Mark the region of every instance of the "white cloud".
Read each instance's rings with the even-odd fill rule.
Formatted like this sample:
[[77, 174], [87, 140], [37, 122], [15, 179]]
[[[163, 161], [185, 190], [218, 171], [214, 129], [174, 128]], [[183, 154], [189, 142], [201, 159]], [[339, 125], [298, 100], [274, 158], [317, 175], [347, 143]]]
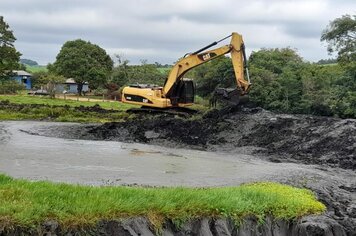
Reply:
[[88, 0], [51, 0], [47, 1], [37, 0], [0, 0], [0, 12], [13, 30], [17, 38], [16, 46], [23, 53], [23, 57], [37, 60], [43, 64], [53, 62], [61, 46], [65, 41], [80, 38], [97, 44], [104, 48], [110, 53], [122, 53], [133, 63], [139, 63], [140, 59], [147, 59], [151, 62], [172, 63], [185, 53], [202, 47], [235, 31], [239, 32], [244, 36], [248, 51], [256, 50], [260, 48], [287, 47], [298, 48], [301, 56], [308, 60], [316, 60], [327, 57], [326, 49], [319, 41], [321, 32], [330, 21], [344, 14], [355, 14], [356, 2], [349, 0], [252, 0], [248, 1], [228, 0], [217, 1], [213, 0], [157, 0], [153, 1], [147, 0], [108, 0], [104, 1]]

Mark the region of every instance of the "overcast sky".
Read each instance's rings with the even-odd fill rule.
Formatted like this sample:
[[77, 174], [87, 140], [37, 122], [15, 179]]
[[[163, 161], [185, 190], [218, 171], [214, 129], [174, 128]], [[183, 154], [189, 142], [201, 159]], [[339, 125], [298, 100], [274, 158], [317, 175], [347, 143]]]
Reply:
[[96, 44], [105, 49], [110, 55], [119, 54], [134, 64], [138, 64], [142, 58], [151, 63], [155, 62], [171, 64], [186, 53], [196, 50], [235, 31], [243, 35], [248, 53], [264, 48], [287, 47], [296, 48], [303, 58], [310, 61], [329, 58], [325, 46], [320, 41], [321, 32], [328, 24], [332, 20], [343, 15], [356, 13], [356, 0], [350, 0], [213, 0], [75, 0], [0, 0], [0, 14], [10, 26], [17, 38], [15, 46], [23, 54], [22, 58], [26, 58], [34, 60], [41, 64], [53, 62], [64, 42], [80, 38]]

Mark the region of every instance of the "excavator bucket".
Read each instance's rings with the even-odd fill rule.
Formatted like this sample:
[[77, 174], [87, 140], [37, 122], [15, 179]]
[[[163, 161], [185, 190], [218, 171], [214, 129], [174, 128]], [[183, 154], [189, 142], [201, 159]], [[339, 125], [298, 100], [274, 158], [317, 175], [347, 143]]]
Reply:
[[217, 107], [217, 105], [224, 107], [229, 106], [236, 106], [244, 104], [248, 102], [248, 97], [247, 95], [243, 95], [239, 89], [233, 88], [216, 88], [214, 92], [212, 97], [210, 101], [210, 106], [215, 107]]

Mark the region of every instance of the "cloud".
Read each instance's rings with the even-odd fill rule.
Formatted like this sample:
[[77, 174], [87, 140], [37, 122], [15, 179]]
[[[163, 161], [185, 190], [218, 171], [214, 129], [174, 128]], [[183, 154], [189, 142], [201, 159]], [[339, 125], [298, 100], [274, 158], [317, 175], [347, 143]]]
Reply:
[[325, 47], [320, 42], [320, 33], [330, 21], [345, 14], [355, 14], [350, 9], [356, 9], [356, 2], [349, 0], [288, 0], [253, 0], [247, 1], [225, 0], [216, 1], [212, 0], [157, 0], [153, 1], [145, 0], [108, 0], [104, 1], [88, 0], [51, 0], [47, 1], [37, 0], [0, 0], [0, 12], [13, 30], [18, 40], [15, 45], [25, 58], [35, 59], [42, 64], [53, 62], [62, 44], [68, 40], [80, 38], [93, 42], [106, 49], [109, 54], [122, 53], [132, 63], [139, 63], [141, 59], [146, 59], [150, 62], [172, 63], [187, 52], [191, 52], [227, 35], [234, 31], [243, 34], [247, 46], [248, 52], [261, 48], [286, 47], [298, 48], [301, 56], [308, 60], [317, 60], [328, 57]]

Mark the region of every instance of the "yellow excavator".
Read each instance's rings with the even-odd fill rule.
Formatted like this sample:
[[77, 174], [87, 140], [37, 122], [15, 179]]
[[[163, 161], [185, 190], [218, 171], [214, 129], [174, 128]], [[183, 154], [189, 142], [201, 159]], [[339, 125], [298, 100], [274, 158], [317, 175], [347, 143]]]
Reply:
[[[251, 84], [250, 82], [245, 51], [245, 47], [242, 36], [235, 32], [230, 35], [220, 40], [214, 42], [192, 53], [188, 53], [175, 64], [171, 70], [167, 79], [163, 87], [154, 85], [140, 84], [131, 85], [123, 88], [122, 93], [121, 102], [139, 105], [144, 107], [159, 108], [163, 109], [168, 108], [186, 107], [194, 104], [195, 88], [193, 81], [182, 77], [193, 68], [224, 55], [230, 52], [236, 79], [236, 88], [225, 89], [223, 88], [217, 89], [214, 94], [214, 97], [218, 97], [226, 100], [231, 104], [238, 104], [241, 96], [244, 97], [248, 93]], [[231, 37], [230, 44], [226, 45], [207, 51], [207, 49], [214, 46]]]

